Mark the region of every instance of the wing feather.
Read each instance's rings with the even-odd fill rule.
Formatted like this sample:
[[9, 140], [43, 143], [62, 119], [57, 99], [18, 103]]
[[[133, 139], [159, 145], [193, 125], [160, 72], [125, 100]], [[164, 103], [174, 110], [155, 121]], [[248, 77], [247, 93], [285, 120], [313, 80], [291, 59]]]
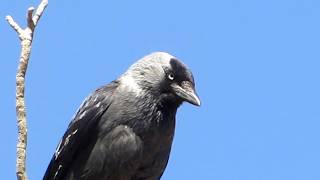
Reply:
[[101, 117], [111, 104], [112, 100], [112, 95], [118, 84], [117, 82], [113, 82], [97, 90], [87, 97], [80, 107], [73, 119], [69, 125], [67, 130], [63, 136], [51, 160], [43, 179], [46, 180], [53, 179], [58, 180], [64, 178], [70, 167], [74, 158], [80, 153], [81, 153], [82, 147], [85, 147], [89, 145], [90, 141], [96, 133], [97, 124], [101, 118]]

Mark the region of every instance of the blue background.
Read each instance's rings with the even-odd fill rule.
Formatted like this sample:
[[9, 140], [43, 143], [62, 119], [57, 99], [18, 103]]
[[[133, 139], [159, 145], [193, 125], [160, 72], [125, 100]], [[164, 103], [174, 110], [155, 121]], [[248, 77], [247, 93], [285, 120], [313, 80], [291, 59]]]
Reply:
[[[191, 68], [195, 76], [198, 93], [203, 101], [200, 109], [185, 103], [178, 111], [175, 139], [169, 164], [162, 179], [166, 180], [189, 179], [248, 180], [320, 180], [320, 87], [319, 83], [320, 71], [320, 0], [223, 0], [173, 1], [169, 0], [155, 1], [144, 0], [130, 1], [51, 1], [36, 30], [26, 82], [26, 97], [28, 125], [28, 150], [27, 171], [30, 179], [41, 179], [51, 157], [72, 116], [84, 98], [96, 88], [115, 79], [127, 69], [136, 60], [154, 51], [166, 51], [178, 57]], [[15, 113], [15, 76], [20, 50], [19, 42], [16, 34], [3, 18], [9, 13], [21, 24], [25, 25], [25, 11], [31, 5], [37, 5], [39, 0], [0, 0], [0, 106], [1, 120], [0, 143], [0, 175], [1, 179], [15, 179], [16, 118]]]

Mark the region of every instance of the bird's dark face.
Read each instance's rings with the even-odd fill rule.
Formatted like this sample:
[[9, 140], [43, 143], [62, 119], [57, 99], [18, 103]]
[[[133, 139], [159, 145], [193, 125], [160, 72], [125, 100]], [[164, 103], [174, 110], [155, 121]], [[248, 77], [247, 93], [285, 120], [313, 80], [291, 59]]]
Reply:
[[162, 67], [164, 71], [165, 76], [160, 87], [162, 88], [164, 94], [165, 93], [170, 93], [180, 100], [188, 102], [194, 105], [200, 106], [200, 100], [198, 96], [195, 91], [195, 84], [194, 79], [192, 73], [185, 65], [175, 58], [174, 57], [169, 60], [169, 64], [165, 66]]
[[157, 52], [149, 55], [141, 59], [130, 67], [128, 71], [122, 76], [120, 80], [127, 90], [134, 92], [138, 96], [144, 97], [146, 92], [148, 92], [155, 96], [155, 99], [159, 98], [159, 102], [172, 103], [179, 105], [185, 101], [190, 103], [194, 105], [200, 106], [200, 101], [195, 91], [195, 84], [193, 76], [191, 71], [181, 62], [173, 56], [167, 53], [161, 52]]

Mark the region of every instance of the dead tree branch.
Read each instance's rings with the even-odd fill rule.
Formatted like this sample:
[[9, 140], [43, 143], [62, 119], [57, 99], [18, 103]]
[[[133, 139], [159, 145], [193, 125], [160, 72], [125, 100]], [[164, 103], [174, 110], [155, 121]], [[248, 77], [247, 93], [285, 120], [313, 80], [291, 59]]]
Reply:
[[48, 0], [42, 0], [34, 14], [34, 8], [30, 7], [27, 12], [27, 26], [24, 30], [17, 24], [11, 16], [6, 16], [6, 19], [10, 25], [17, 33], [21, 42], [21, 51], [19, 63], [17, 72], [16, 77], [16, 111], [17, 115], [18, 135], [17, 149], [16, 170], [17, 180], [27, 180], [26, 167], [25, 163], [26, 159], [27, 134], [27, 129], [26, 112], [24, 96], [25, 82], [25, 76], [27, 69], [29, 59], [31, 50], [31, 46], [33, 38], [35, 28], [39, 20], [48, 4]]

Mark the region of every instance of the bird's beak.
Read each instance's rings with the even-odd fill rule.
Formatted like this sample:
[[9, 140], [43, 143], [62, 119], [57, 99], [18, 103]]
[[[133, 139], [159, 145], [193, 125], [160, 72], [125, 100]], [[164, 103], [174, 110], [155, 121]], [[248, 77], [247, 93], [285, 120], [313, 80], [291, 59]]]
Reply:
[[183, 81], [181, 84], [181, 86], [175, 83], [171, 84], [171, 86], [173, 90], [174, 93], [185, 101], [186, 101], [194, 105], [199, 106], [200, 106], [201, 103], [199, 98], [195, 91], [194, 87], [193, 86], [190, 82], [186, 81]]

